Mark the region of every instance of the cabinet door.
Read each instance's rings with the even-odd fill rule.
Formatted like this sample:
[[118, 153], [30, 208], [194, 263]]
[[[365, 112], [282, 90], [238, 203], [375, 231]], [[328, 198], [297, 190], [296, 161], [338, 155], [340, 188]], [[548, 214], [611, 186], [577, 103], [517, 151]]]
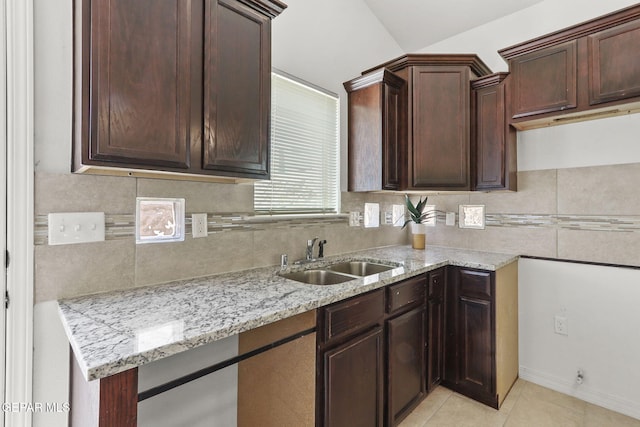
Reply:
[[442, 268], [429, 273], [428, 281], [427, 300], [427, 314], [428, 318], [427, 325], [427, 382], [426, 387], [429, 392], [435, 388], [440, 382], [442, 378], [443, 372], [444, 338], [444, 293], [446, 276], [445, 275], [446, 269]]
[[382, 121], [382, 112], [383, 84], [379, 83], [351, 91], [347, 87], [348, 98], [348, 191], [352, 192], [381, 190], [383, 169], [383, 141], [381, 119]]
[[401, 186], [400, 167], [402, 155], [401, 152], [402, 128], [405, 124], [402, 120], [401, 108], [400, 87], [388, 85], [384, 85], [383, 93], [384, 97], [383, 104], [384, 108], [382, 126], [383, 124], [383, 156], [382, 179], [382, 189], [387, 190], [399, 190]]
[[348, 427], [356, 426], [375, 427], [383, 425], [383, 330], [381, 326], [355, 338], [336, 348], [324, 353], [324, 396], [323, 400], [324, 410], [321, 425], [331, 427], [343, 426]]
[[401, 186], [400, 166], [406, 139], [406, 124], [404, 112], [407, 104], [400, 98], [406, 91], [406, 81], [385, 69], [361, 76], [344, 83], [344, 87], [348, 93], [348, 158], [349, 164], [348, 191], [398, 190]]
[[457, 268], [454, 283], [456, 296], [455, 301], [455, 344], [457, 348], [456, 381], [456, 390], [479, 401], [496, 406], [495, 385], [495, 317], [493, 303], [493, 278], [491, 272], [461, 268]]
[[437, 189], [466, 190], [470, 189], [469, 147], [470, 141], [470, 123], [469, 119], [470, 101], [470, 72], [468, 67], [444, 66], [413, 66], [411, 77], [412, 87], [411, 91], [412, 129], [409, 151], [410, 180], [409, 185], [411, 189]]
[[561, 111], [576, 108], [577, 104], [577, 71], [576, 40], [556, 46], [532, 52], [510, 60], [510, 68], [512, 75], [512, 110], [513, 118], [517, 118], [555, 111]]
[[143, 167], [151, 169], [187, 169], [190, 165], [190, 145], [192, 114], [199, 123], [199, 111], [191, 108], [192, 92], [191, 66], [199, 67], [201, 55], [197, 38], [191, 34], [201, 28], [197, 18], [203, 12], [195, 2], [178, 0], [160, 2], [149, 0], [134, 1], [124, 0], [82, 0], [82, 67], [80, 108], [76, 112], [76, 138], [74, 170], [82, 170], [82, 165], [102, 165], [118, 167]]
[[475, 147], [473, 159], [475, 167], [474, 190], [493, 190], [504, 189], [515, 190], [517, 177], [516, 143], [515, 129], [511, 128], [506, 120], [506, 89], [504, 80], [498, 81], [506, 76], [502, 74], [490, 84], [474, 89], [475, 105]]
[[425, 391], [425, 309], [423, 305], [413, 310], [387, 321], [388, 386], [387, 391], [389, 425], [395, 425], [407, 415], [417, 404], [421, 399]]
[[270, 88], [270, 48], [270, 19], [244, 4], [239, 0], [207, 0], [205, 18], [204, 95], [204, 120], [203, 169], [214, 170], [223, 174], [269, 179], [268, 168], [269, 164]]
[[588, 36], [588, 42], [589, 52], [588, 56], [589, 68], [589, 101], [591, 105], [638, 96], [640, 96], [640, 73], [638, 73], [638, 61], [637, 54], [640, 50], [640, 19]]

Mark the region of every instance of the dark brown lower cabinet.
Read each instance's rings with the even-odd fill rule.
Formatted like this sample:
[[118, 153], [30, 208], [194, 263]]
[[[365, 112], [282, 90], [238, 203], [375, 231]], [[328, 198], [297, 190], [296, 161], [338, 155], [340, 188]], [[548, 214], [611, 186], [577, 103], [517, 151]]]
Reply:
[[383, 426], [383, 400], [382, 396], [383, 378], [383, 327], [377, 327], [372, 330], [358, 336], [342, 345], [325, 353], [324, 358], [325, 372], [325, 403], [324, 418], [326, 426]]
[[425, 329], [426, 325], [424, 303], [416, 308], [387, 321], [388, 377], [387, 395], [388, 425], [395, 425], [409, 414], [425, 395]]
[[420, 275], [368, 293], [318, 309], [317, 426], [355, 426], [372, 427], [396, 425], [416, 407], [426, 394], [426, 349], [427, 325], [425, 292], [427, 275]]
[[443, 267], [428, 273], [427, 290], [427, 379], [426, 385], [427, 392], [431, 391], [441, 383], [443, 372], [445, 307], [444, 298], [446, 278], [446, 268]]
[[455, 391], [498, 409], [518, 376], [517, 309], [517, 263], [513, 263], [494, 272], [460, 267], [449, 267], [446, 300], [445, 370], [442, 384]]
[[372, 427], [397, 425], [439, 384], [495, 408], [499, 408], [518, 376], [518, 322], [517, 261], [493, 271], [453, 266], [444, 267], [390, 285], [386, 287], [323, 307], [318, 310], [317, 375], [317, 407], [316, 426], [361, 426]]
[[374, 291], [323, 307], [318, 310], [317, 397], [316, 426], [349, 426], [378, 427], [384, 425], [384, 330], [385, 298], [384, 289], [379, 289]]

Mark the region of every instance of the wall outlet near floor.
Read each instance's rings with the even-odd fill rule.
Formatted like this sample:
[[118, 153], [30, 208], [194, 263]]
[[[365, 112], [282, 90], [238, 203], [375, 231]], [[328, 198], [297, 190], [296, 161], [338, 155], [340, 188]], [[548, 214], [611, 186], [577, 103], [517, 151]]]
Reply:
[[208, 236], [207, 217], [207, 213], [202, 213], [196, 214], [195, 212], [192, 216], [192, 238], [199, 238]]
[[556, 315], [554, 319], [554, 330], [556, 334], [564, 335], [567, 336], [568, 334], [568, 322], [566, 317]]

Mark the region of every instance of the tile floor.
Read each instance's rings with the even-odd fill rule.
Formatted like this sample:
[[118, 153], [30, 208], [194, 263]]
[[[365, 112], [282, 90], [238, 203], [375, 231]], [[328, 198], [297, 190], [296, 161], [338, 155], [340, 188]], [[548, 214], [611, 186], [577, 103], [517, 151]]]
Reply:
[[498, 411], [442, 387], [436, 389], [401, 423], [401, 427], [512, 427], [640, 427], [640, 420], [628, 417], [526, 381], [519, 379]]

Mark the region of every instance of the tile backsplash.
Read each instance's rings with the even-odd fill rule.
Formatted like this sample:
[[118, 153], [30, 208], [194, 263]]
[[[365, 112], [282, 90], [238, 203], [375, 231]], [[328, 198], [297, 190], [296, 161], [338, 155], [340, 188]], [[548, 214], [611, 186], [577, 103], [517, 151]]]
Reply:
[[[288, 220], [256, 218], [253, 211], [253, 186], [249, 184], [225, 184], [87, 175], [36, 173], [35, 222], [34, 226], [36, 302], [140, 286], [237, 270], [279, 264], [281, 253], [287, 253], [292, 261], [303, 257], [307, 239], [317, 236], [327, 240], [325, 255], [331, 255], [373, 247], [407, 243], [407, 231], [386, 225], [370, 229], [348, 226], [348, 216]], [[141, 245], [135, 245], [135, 209], [136, 197], [186, 198], [186, 241]], [[56, 246], [47, 245], [47, 214], [51, 212], [81, 212], [86, 211], [105, 212], [105, 242]], [[379, 203], [382, 211], [391, 210], [391, 206], [402, 202], [402, 195], [342, 193], [342, 211], [362, 211], [365, 201]], [[190, 213], [207, 213], [209, 235], [205, 238], [192, 239]]]
[[[349, 227], [347, 214], [339, 217], [288, 220], [256, 218], [253, 212], [253, 186], [101, 176], [36, 173], [35, 220], [36, 302], [145, 285], [242, 269], [278, 264], [282, 253], [288, 253], [290, 260], [303, 258], [306, 239], [318, 236], [328, 241], [325, 254], [332, 255], [373, 247], [408, 243], [407, 231], [382, 223], [378, 228]], [[442, 212], [458, 212], [458, 205], [485, 205], [486, 229], [465, 229], [445, 225], [445, 215], [439, 213], [436, 226], [427, 231], [427, 244], [539, 256], [640, 266], [640, 164], [520, 172], [518, 176], [519, 188], [517, 193], [503, 192], [429, 195], [429, 202]], [[182, 197], [186, 198], [187, 237], [184, 242], [136, 245], [134, 234], [135, 197]], [[47, 213], [97, 211], [106, 212], [105, 242], [60, 246], [47, 246]], [[391, 211], [394, 204], [403, 204], [403, 194], [361, 193], [342, 193], [342, 212], [362, 211], [365, 203], [379, 203], [381, 215]], [[207, 212], [209, 237], [196, 239], [190, 237], [190, 214]]]

